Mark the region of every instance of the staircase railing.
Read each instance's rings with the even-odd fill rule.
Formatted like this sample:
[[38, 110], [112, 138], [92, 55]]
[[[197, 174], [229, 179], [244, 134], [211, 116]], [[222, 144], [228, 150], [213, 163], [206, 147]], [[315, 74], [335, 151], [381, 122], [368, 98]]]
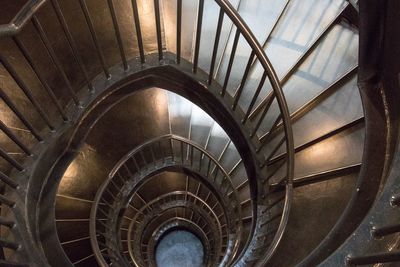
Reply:
[[[188, 222], [200, 229], [204, 240], [207, 240], [206, 248], [204, 250], [206, 256], [203, 262], [205, 266], [216, 266], [226, 252], [222, 248], [222, 243], [224, 236], [222, 232], [223, 225], [218, 216], [206, 202], [195, 194], [183, 191], [175, 191], [160, 196], [146, 204], [132, 217], [128, 227], [127, 240], [129, 254], [133, 262], [143, 262], [142, 266], [156, 266], [154, 256], [156, 241], [151, 246], [150, 242], [144, 244], [141, 238], [145, 227], [155, 216], [163, 215], [162, 211], [169, 211], [171, 214], [171, 209], [180, 208], [182, 207], [192, 211], [195, 216], [191, 215], [190, 218], [182, 218], [174, 214], [154, 231], [151, 236], [160, 236], [160, 228], [165, 230], [165, 225], [168, 225], [171, 220], [183, 220]], [[200, 212], [196, 210], [196, 205], [207, 212]], [[145, 247], [146, 251], [141, 250]]]
[[[92, 246], [95, 255], [99, 263], [103, 266], [109, 265], [107, 259], [109, 250], [104, 250], [108, 240], [118, 235], [107, 229], [119, 229], [120, 221], [116, 221], [122, 207], [127, 207], [130, 199], [139, 189], [142, 184], [160, 170], [167, 169], [174, 166], [189, 169], [205, 179], [204, 181], [214, 188], [213, 192], [217, 194], [220, 204], [225, 212], [224, 216], [227, 224], [226, 229], [227, 243], [219, 266], [224, 266], [234, 259], [242, 239], [242, 219], [241, 208], [236, 189], [232, 182], [230, 177], [218, 161], [202, 147], [189, 140], [173, 135], [166, 135], [150, 140], [134, 149], [122, 158], [113, 169], [108, 177], [97, 192], [92, 208], [90, 230]], [[106, 222], [114, 222], [110, 225], [104, 226], [104, 215], [107, 215]], [[140, 262], [136, 261], [135, 257], [131, 257], [136, 266], [141, 266]], [[137, 215], [143, 215], [145, 211], [141, 210]], [[122, 255], [118, 255], [114, 258], [122, 258]], [[149, 205], [157, 202], [151, 201]], [[220, 225], [218, 231], [222, 232]], [[136, 216], [132, 221], [137, 221]], [[114, 239], [114, 244], [119, 243]]]
[[[29, 173], [29, 169], [40, 150], [42, 141], [47, 139], [50, 135], [60, 129], [60, 125], [72, 119], [76, 112], [69, 112], [74, 108], [78, 110], [84, 106], [88, 95], [95, 93], [98, 89], [93, 85], [92, 80], [82, 59], [82, 55], [77, 41], [74, 37], [57, 0], [30, 0], [9, 24], [0, 26], [0, 39], [10, 41], [14, 44], [12, 48], [13, 52], [19, 53], [23, 58], [16, 59], [8, 54], [0, 53], [0, 61], [10, 80], [17, 85], [27, 99], [30, 106], [26, 107], [16, 96], [10, 95], [0, 87], [0, 96], [11, 112], [3, 115], [16, 117], [34, 138], [23, 140], [2, 119], [1, 128], [8, 138], [11, 145], [18, 147], [25, 153], [25, 157], [13, 158], [2, 146], [0, 155], [10, 165], [5, 171], [1, 173], [0, 177], [8, 186], [6, 194], [1, 197], [3, 204], [8, 205], [14, 210], [14, 202], [11, 198], [16, 194], [23, 195], [24, 191], [18, 191], [11, 178], [25, 171]], [[279, 81], [273, 68], [261, 46], [244, 21], [232, 5], [226, 0], [214, 0], [219, 5], [220, 10], [208, 76], [206, 83], [210, 86], [214, 84], [215, 68], [220, 41], [222, 25], [224, 18], [229, 18], [232, 25], [236, 28], [235, 37], [228, 66], [225, 75], [225, 81], [219, 92], [220, 97], [227, 102], [232, 112], [237, 115], [243, 126], [251, 129], [248, 137], [256, 148], [260, 145], [258, 138], [252, 139], [260, 125], [253, 125], [247, 121], [261, 89], [268, 78], [274, 92], [271, 102], [276, 98], [280, 111], [277, 121], [282, 120], [285, 136], [284, 140], [286, 148], [286, 174], [282, 182], [286, 185], [286, 193], [283, 210], [279, 226], [274, 235], [274, 239], [260, 262], [261, 266], [270, 258], [276, 249], [285, 229], [290, 209], [292, 196], [292, 183], [294, 167], [294, 154], [293, 137], [288, 109]], [[85, 79], [85, 88], [74, 88], [64, 66], [60, 61], [59, 57], [43, 26], [37, 11], [49, 3], [51, 4], [50, 11], [61, 26], [66, 42], [66, 46], [72, 53], [69, 69], [76, 69]], [[42, 44], [49, 60], [59, 74], [66, 87], [60, 90], [65, 91], [62, 98], [55, 94], [56, 89], [51, 86], [40, 66], [41, 62], [37, 62], [32, 55], [31, 44], [26, 43], [19, 37], [25, 33], [21, 30], [28, 24], [33, 25], [33, 31], [29, 33], [37, 36]], [[240, 85], [233, 96], [226, 92], [230, 77], [238, 41], [241, 36], [245, 39], [251, 51]], [[256, 59], [264, 70], [257, 89], [253, 93], [252, 101], [246, 110], [240, 111], [238, 103], [243, 94], [250, 67]], [[80, 6], [101, 66], [106, 84], [110, 78], [110, 68], [106, 63], [89, 9], [84, 0], [79, 0]], [[18, 73], [21, 66], [28, 68], [42, 86], [58, 113], [54, 114], [40, 103], [37, 96], [28, 85], [30, 81]], [[204, 0], [199, 0], [198, 4], [192, 65], [192, 74], [198, 73], [199, 67], [199, 56], [204, 6]], [[130, 67], [122, 40], [120, 28], [113, 1], [109, 0], [108, 4], [123, 67], [126, 71]], [[142, 34], [140, 13], [138, 9], [137, 2], [133, 0], [132, 4], [140, 62], [144, 64], [148, 55], [144, 48]], [[157, 47], [157, 52], [160, 63], [164, 58], [164, 51], [161, 32], [161, 18], [159, 0], [154, 0]], [[176, 49], [176, 64], [181, 64], [182, 30], [182, 0], [177, 0]], [[32, 120], [43, 122], [45, 126], [38, 126]], [[24, 203], [19, 203], [16, 208], [24, 210]], [[32, 111], [34, 115], [26, 116], [26, 110]], [[254, 222], [252, 232], [256, 231]], [[252, 183], [253, 187], [257, 185], [256, 181]]]

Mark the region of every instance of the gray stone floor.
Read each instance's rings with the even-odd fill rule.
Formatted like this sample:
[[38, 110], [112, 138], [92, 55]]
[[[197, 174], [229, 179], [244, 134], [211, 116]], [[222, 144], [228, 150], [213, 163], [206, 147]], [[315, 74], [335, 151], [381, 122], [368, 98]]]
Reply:
[[178, 230], [172, 232], [168, 234], [162, 239], [157, 247], [156, 252], [156, 262], [158, 267], [199, 267], [203, 266], [203, 257], [204, 255], [203, 246], [200, 240], [196, 236], [191, 233], [187, 231], [182, 230]]

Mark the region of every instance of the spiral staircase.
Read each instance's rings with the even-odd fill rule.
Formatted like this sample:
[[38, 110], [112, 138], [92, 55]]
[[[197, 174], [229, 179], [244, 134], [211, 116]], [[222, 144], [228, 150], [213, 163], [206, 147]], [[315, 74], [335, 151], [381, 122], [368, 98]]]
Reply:
[[[400, 5], [398, 1], [290, 0], [152, 0], [1, 0], [0, 5], [0, 174], [1, 186], [0, 247], [0, 266], [350, 266], [399, 266], [400, 199], [399, 90]], [[172, 234], [191, 234], [182, 246]]]

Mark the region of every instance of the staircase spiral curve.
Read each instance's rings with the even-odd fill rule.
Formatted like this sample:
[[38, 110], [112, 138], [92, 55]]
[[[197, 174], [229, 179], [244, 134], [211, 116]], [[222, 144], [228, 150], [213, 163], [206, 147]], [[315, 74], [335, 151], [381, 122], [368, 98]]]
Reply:
[[[388, 56], [375, 56], [371, 49], [395, 46], [397, 41], [373, 42], [370, 22], [395, 21], [388, 12], [370, 14], [371, 10], [380, 6], [372, 1], [314, 0], [259, 1], [255, 0], [130, 0], [37, 0], [15, 1], [5, 0], [0, 12], [0, 110], [0, 179], [2, 184], [0, 227], [0, 266], [173, 266], [177, 256], [168, 256], [168, 247], [161, 245], [174, 233], [185, 231], [200, 244], [201, 249], [193, 251], [181, 246], [177, 253], [189, 262], [200, 255], [201, 266], [358, 266], [382, 264], [394, 267], [400, 259], [399, 244], [399, 172], [398, 139], [399, 113], [396, 102], [400, 98], [394, 80], [398, 66]], [[388, 1], [384, 8], [395, 10], [398, 4]], [[389, 66], [382, 72], [376, 71], [380, 63]], [[388, 30], [382, 26], [382, 39]]]

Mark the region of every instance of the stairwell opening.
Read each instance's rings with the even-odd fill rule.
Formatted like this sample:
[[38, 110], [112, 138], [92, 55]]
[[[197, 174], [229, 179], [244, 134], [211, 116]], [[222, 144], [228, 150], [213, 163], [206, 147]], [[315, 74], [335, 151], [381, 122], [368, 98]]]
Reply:
[[194, 234], [189, 231], [182, 229], [178, 230], [175, 230], [165, 234], [161, 239], [158, 244], [155, 251], [157, 267], [174, 267], [178, 266], [187, 267], [202, 267], [203, 265], [204, 250], [203, 246], [201, 242]]

